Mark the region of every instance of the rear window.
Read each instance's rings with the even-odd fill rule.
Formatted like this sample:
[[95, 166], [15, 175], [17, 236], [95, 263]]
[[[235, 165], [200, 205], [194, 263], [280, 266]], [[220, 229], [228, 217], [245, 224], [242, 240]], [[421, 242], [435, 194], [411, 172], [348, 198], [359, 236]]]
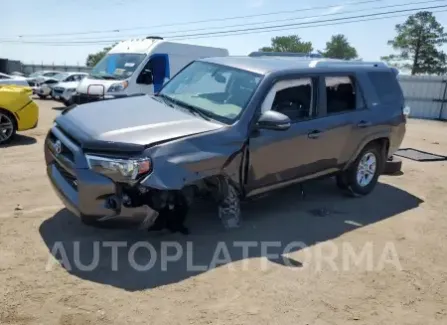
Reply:
[[369, 72], [368, 75], [373, 85], [380, 100], [384, 104], [397, 104], [403, 102], [403, 94], [397, 79], [396, 75], [392, 72], [379, 71], [377, 72]]

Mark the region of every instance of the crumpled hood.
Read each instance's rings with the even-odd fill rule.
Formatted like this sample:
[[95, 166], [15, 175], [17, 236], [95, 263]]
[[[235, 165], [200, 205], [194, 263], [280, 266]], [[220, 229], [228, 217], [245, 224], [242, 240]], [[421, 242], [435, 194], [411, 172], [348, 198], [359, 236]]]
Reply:
[[84, 139], [90, 141], [98, 141], [124, 143], [147, 146], [159, 142], [214, 130], [221, 128], [223, 124], [206, 120], [189, 112], [183, 108], [169, 106], [160, 99], [148, 95], [116, 99], [104, 100], [76, 106], [58, 116], [55, 122], [71, 136], [76, 139]]

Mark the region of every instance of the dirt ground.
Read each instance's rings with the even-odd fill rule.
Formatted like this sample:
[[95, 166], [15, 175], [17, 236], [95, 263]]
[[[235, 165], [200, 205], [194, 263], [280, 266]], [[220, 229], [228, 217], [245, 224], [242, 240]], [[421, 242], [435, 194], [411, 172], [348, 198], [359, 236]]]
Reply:
[[[244, 223], [238, 230], [224, 231], [210, 207], [195, 210], [188, 221], [192, 234], [186, 237], [175, 234], [156, 234], [134, 229], [111, 230], [87, 227], [65, 210], [51, 189], [45, 175], [43, 151], [43, 138], [58, 112], [53, 101], [38, 101], [40, 108], [40, 122], [37, 129], [22, 133], [12, 145], [0, 149], [0, 324], [84, 325], [89, 324], [408, 324], [447, 324], [447, 162], [419, 162], [404, 160], [403, 174], [395, 176], [382, 176], [376, 190], [368, 197], [357, 199], [345, 197], [338, 192], [332, 180], [316, 181], [307, 186], [307, 197], [302, 199], [296, 186], [243, 206]], [[447, 155], [447, 123], [411, 120], [403, 146]], [[231, 256], [232, 262], [212, 263], [217, 250], [221, 258]], [[237, 245], [248, 241], [254, 246], [245, 252]], [[177, 261], [167, 261], [165, 251], [172, 257], [178, 252]], [[113, 254], [110, 246], [118, 242], [121, 246]], [[145, 270], [138, 268], [153, 261]]]

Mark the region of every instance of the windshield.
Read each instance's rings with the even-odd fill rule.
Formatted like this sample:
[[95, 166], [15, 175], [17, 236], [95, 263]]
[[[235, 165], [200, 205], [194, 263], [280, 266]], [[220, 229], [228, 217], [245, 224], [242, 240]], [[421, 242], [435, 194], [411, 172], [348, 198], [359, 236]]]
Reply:
[[170, 81], [166, 85], [159, 93], [161, 96], [174, 99], [178, 103], [183, 103], [187, 106], [192, 106], [212, 118], [228, 124], [234, 122], [247, 105], [258, 85], [262, 77], [261, 75], [225, 66], [204, 62], [197, 61], [192, 63], [183, 70]]
[[41, 76], [44, 72], [43, 71], [40, 71], [32, 73], [28, 76], [32, 78]]
[[94, 77], [106, 79], [125, 79], [131, 76], [138, 66], [139, 66], [146, 56], [146, 54], [122, 53], [114, 53], [112, 54], [107, 54], [92, 70], [90, 75]]
[[51, 77], [53, 79], [55, 79], [59, 81], [63, 80], [70, 75], [63, 73], [59, 73], [61, 74], [57, 74]]

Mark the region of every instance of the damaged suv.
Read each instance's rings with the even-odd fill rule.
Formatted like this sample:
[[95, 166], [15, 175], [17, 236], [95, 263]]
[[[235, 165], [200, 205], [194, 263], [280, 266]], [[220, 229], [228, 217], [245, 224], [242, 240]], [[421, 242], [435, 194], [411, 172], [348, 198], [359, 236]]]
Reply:
[[257, 196], [281, 187], [319, 177], [335, 176], [337, 186], [357, 196], [367, 195], [373, 190], [387, 161], [399, 147], [404, 137], [406, 118], [403, 95], [397, 79], [397, 72], [385, 64], [306, 58], [262, 57], [223, 57], [197, 60], [186, 66], [155, 95], [138, 95], [69, 107], [58, 116], [46, 139], [45, 154], [48, 175], [55, 190], [68, 209], [80, 217], [85, 223], [96, 224], [117, 219], [135, 222], [147, 229], [169, 228], [174, 231], [184, 231], [183, 221], [194, 199], [204, 197], [216, 200], [218, 215], [226, 228], [237, 227], [240, 222], [240, 200]]

